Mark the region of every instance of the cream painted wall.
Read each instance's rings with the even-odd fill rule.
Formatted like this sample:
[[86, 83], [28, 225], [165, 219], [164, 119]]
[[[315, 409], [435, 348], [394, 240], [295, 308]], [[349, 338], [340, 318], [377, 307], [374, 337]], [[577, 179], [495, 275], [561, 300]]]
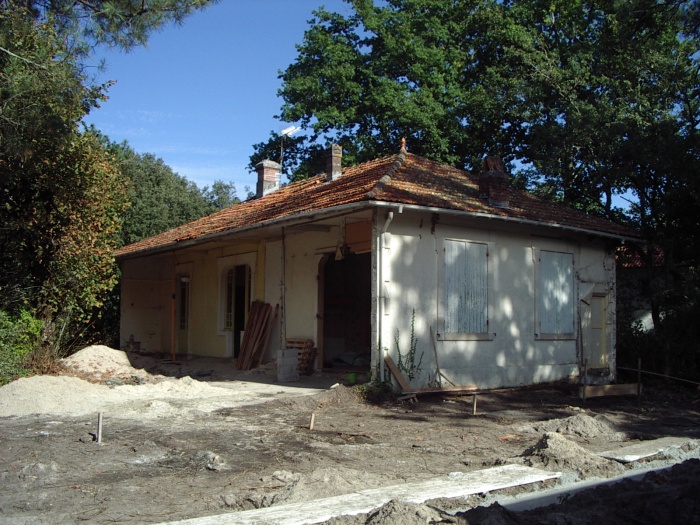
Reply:
[[[422, 387], [436, 385], [438, 368], [455, 385], [475, 384], [482, 389], [561, 380], [578, 374], [581, 358], [577, 340], [537, 340], [535, 336], [535, 254], [538, 249], [574, 252], [578, 311], [580, 301], [591, 293], [607, 295], [607, 335], [612, 369], [614, 373], [615, 268], [613, 256], [600, 243], [574, 238], [563, 240], [544, 237], [545, 230], [521, 233], [492, 221], [465, 220], [444, 215], [434, 222], [432, 214], [396, 210], [384, 238], [378, 275], [378, 310], [371, 330], [377, 331], [381, 346], [398, 363], [398, 348], [405, 355], [411, 346], [411, 318], [420, 365], [411, 384]], [[258, 243], [234, 243], [223, 248], [178, 252], [175, 262], [170, 255], [123, 261], [121, 345], [126, 345], [132, 335], [145, 352], [170, 352], [173, 266], [191, 273], [190, 333], [187, 346], [193, 355], [228, 356], [232, 347], [229, 333], [222, 329], [222, 277], [227, 268], [244, 263], [251, 267], [251, 298], [281, 305], [281, 239]], [[440, 249], [446, 237], [489, 243], [490, 301], [489, 325], [490, 341], [439, 341], [438, 336]], [[324, 253], [333, 253], [340, 240], [340, 227], [328, 230], [285, 234], [286, 337], [307, 337], [317, 342], [318, 318], [318, 265]], [[266, 360], [275, 358], [280, 345], [280, 320], [278, 316], [266, 352]], [[377, 213], [376, 236], [385, 222], [385, 213]]]
[[[318, 282], [318, 273], [319, 263], [324, 253], [334, 252], [338, 243], [339, 228], [331, 228], [330, 232], [308, 232], [285, 234], [285, 253], [286, 338], [296, 337], [312, 339], [317, 344]], [[281, 289], [282, 241], [267, 242], [265, 264], [265, 301], [272, 305], [281, 304]], [[280, 330], [279, 319], [270, 339], [266, 353], [266, 359], [273, 359], [280, 347]]]
[[122, 277], [121, 282], [121, 295], [120, 346], [125, 349], [131, 339], [140, 344], [140, 349], [145, 352], [158, 352], [169, 351], [171, 339], [170, 322], [172, 307], [171, 297], [172, 291], [172, 258], [167, 256], [124, 261], [121, 266]]
[[[507, 229], [494, 230], [493, 223], [486, 223], [491, 229], [482, 229], [485, 223], [468, 222], [445, 217], [433, 226], [430, 215], [406, 212], [395, 215], [384, 240], [386, 248], [382, 269], [383, 288], [388, 296], [382, 303], [386, 309], [381, 321], [381, 344], [397, 363], [399, 358], [397, 347], [404, 356], [411, 346], [411, 320], [415, 311], [414, 334], [416, 345], [416, 367], [420, 359], [420, 367], [415, 372], [414, 386], [432, 386], [437, 383], [437, 367], [455, 385], [475, 384], [480, 388], [512, 386], [565, 379], [579, 374], [578, 344], [576, 340], [535, 340], [535, 269], [534, 254], [537, 249], [551, 249], [574, 253], [577, 287], [584, 281], [610, 291], [609, 324], [614, 323], [614, 265], [605, 264], [609, 256], [601, 246], [591, 242], [581, 243], [574, 239], [560, 240], [516, 233]], [[438, 281], [441, 243], [446, 237], [489, 243], [489, 270], [492, 274], [489, 292], [489, 329], [491, 340], [467, 341], [438, 341]], [[443, 378], [442, 385], [450, 385]]]

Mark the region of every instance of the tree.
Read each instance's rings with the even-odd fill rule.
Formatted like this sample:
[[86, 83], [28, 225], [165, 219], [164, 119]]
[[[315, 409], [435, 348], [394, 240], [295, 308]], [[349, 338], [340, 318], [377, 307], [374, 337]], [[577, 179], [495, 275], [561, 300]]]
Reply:
[[[649, 277], [650, 295], [657, 333], [668, 349], [673, 316], [680, 320], [681, 304], [700, 306], [700, 289], [693, 269], [700, 258], [698, 194], [700, 103], [700, 4], [695, 0], [614, 0], [609, 2], [554, 0], [388, 0], [376, 4], [372, 0], [347, 0], [353, 9], [347, 17], [320, 9], [311, 21], [295, 60], [282, 74], [280, 120], [298, 123], [307, 134], [291, 141], [286, 169], [296, 169], [296, 177], [315, 173], [323, 147], [337, 141], [355, 162], [395, 152], [403, 136], [412, 152], [462, 168], [479, 170], [479, 159], [488, 154], [499, 154], [516, 169], [516, 183], [543, 196], [638, 228], [647, 243], [638, 250], [645, 257], [662, 250], [665, 266]], [[250, 165], [279, 149], [279, 137], [274, 135], [266, 142], [255, 145]]]
[[[283, 121], [298, 122], [310, 134], [307, 147], [296, 141], [299, 151], [294, 158], [302, 162], [314, 158], [321, 141], [338, 142], [353, 161], [361, 161], [396, 151], [402, 137], [406, 137], [412, 151], [457, 166], [471, 168], [477, 167], [484, 152], [508, 154], [513, 130], [511, 123], [519, 119], [516, 104], [520, 80], [507, 71], [510, 58], [503, 51], [504, 46], [522, 39], [524, 30], [512, 24], [499, 3], [479, 0], [390, 0], [378, 8], [370, 0], [351, 2], [356, 12], [347, 18], [320, 8], [306, 33], [296, 61], [281, 74], [283, 84], [280, 92], [283, 102], [280, 117]], [[255, 145], [256, 153], [273, 149], [274, 136], [268, 143]]]
[[221, 180], [215, 180], [211, 187], [205, 186], [202, 190], [202, 194], [210, 206], [213, 208], [212, 211], [220, 210], [233, 205], [239, 203], [240, 199], [238, 198], [236, 189], [234, 183], [227, 183]]
[[76, 333], [65, 326], [76, 326], [101, 304], [105, 293], [112, 288], [116, 279], [113, 251], [120, 242], [120, 226], [126, 203], [126, 189], [111, 157], [93, 132], [80, 132], [80, 120], [104, 99], [107, 85], [94, 85], [84, 73], [84, 61], [93, 47], [100, 44], [119, 46], [125, 49], [144, 42], [149, 33], [166, 23], [181, 20], [183, 16], [207, 3], [200, 0], [148, 0], [141, 2], [127, 0], [70, 2], [63, 0], [0, 0], [0, 224], [0, 309], [14, 314], [27, 309], [43, 320], [42, 340], [49, 347], [59, 340], [59, 331], [71, 338]]

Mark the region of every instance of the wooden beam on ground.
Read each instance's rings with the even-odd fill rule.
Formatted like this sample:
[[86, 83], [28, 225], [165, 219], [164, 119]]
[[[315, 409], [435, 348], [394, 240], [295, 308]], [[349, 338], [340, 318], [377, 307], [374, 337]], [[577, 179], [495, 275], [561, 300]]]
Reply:
[[403, 392], [408, 392], [412, 390], [408, 382], [403, 375], [394, 362], [390, 355], [385, 355], [385, 362], [389, 368], [399, 384]]
[[628, 384], [598, 385], [587, 385], [579, 387], [579, 397], [583, 399], [594, 397], [611, 396], [638, 395], [640, 387], [637, 383], [630, 383]]

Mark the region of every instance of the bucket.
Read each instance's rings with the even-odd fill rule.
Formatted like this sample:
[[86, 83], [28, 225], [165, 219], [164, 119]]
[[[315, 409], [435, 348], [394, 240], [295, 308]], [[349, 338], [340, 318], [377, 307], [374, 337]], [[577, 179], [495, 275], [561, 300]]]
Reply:
[[347, 380], [348, 384], [353, 385], [355, 385], [357, 382], [357, 374], [355, 373], [348, 373], [347, 376]]

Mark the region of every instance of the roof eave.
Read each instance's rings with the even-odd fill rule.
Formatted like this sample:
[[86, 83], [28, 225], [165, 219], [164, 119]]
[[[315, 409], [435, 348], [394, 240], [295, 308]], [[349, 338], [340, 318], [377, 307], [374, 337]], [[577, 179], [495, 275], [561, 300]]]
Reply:
[[579, 234], [592, 235], [617, 241], [622, 243], [627, 242], [637, 242], [641, 240], [641, 237], [627, 236], [618, 233], [606, 232], [585, 228], [574, 227], [556, 223], [552, 223], [530, 219], [525, 219], [492, 214], [444, 208], [423, 206], [412, 204], [403, 204], [399, 202], [377, 201], [375, 206], [390, 208], [401, 206], [405, 209], [412, 209], [418, 211], [465, 217], [481, 218], [509, 223], [520, 224], [536, 227], [550, 228], [565, 231], [574, 232]]
[[289, 227], [297, 225], [331, 218], [335, 216], [340, 216], [359, 211], [372, 207], [377, 202], [364, 200], [347, 204], [297, 214], [261, 222], [238, 228], [224, 230], [208, 234], [201, 235], [194, 238], [181, 241], [174, 241], [115, 256], [116, 260], [119, 261], [147, 256], [160, 255], [210, 242], [220, 241], [226, 238], [231, 238], [267, 228], [278, 227]]

